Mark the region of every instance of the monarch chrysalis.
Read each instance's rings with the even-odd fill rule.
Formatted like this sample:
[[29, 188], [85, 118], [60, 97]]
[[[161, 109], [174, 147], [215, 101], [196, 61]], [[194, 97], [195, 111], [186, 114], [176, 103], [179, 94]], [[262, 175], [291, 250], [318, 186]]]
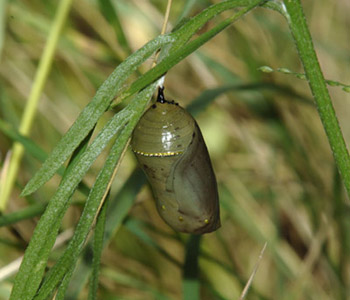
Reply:
[[141, 167], [149, 180], [156, 202], [158, 211], [163, 220], [176, 231], [201, 234], [211, 232], [220, 227], [219, 204], [216, 179], [213, 170], [208, 152], [200, 130], [195, 120], [188, 112], [173, 101], [165, 100], [162, 87], [159, 90], [157, 102], [148, 109], [141, 118], [132, 135], [131, 146]]

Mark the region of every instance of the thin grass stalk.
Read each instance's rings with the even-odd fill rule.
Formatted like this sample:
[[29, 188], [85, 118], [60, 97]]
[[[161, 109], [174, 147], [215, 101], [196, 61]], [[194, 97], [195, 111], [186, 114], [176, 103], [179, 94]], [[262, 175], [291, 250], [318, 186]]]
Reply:
[[99, 280], [100, 267], [101, 259], [103, 248], [103, 243], [105, 228], [106, 219], [106, 215], [108, 204], [108, 195], [104, 202], [102, 208], [98, 216], [96, 224], [94, 233], [93, 250], [93, 266], [92, 275], [90, 281], [89, 289], [88, 300], [93, 300], [97, 299], [98, 286]]
[[288, 13], [287, 20], [295, 42], [301, 60], [305, 70], [306, 76], [317, 106], [318, 112], [328, 138], [329, 143], [333, 153], [334, 158], [340, 172], [349, 197], [350, 197], [350, 156], [345, 143], [331, 99], [327, 87], [326, 82], [321, 70], [314, 48], [312, 40], [306, 21], [300, 0], [288, 1], [290, 0], [285, 0], [284, 3], [287, 13]]
[[[23, 114], [19, 128], [19, 133], [25, 136], [29, 135], [33, 124], [41, 94], [47, 80], [50, 71], [58, 41], [72, 4], [72, 0], [61, 0], [59, 4], [56, 15], [53, 22], [48, 39], [39, 64], [28, 100]], [[13, 146], [8, 171], [3, 181], [0, 186], [0, 211], [4, 211], [7, 205], [8, 199], [11, 194], [18, 172], [19, 168], [24, 152], [24, 148], [22, 144], [16, 142]]]

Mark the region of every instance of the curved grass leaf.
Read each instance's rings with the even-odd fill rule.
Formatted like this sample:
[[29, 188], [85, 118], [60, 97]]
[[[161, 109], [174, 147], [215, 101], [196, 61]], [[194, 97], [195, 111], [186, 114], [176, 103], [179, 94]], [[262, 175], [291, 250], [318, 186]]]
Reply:
[[106, 192], [111, 177], [122, 152], [125, 147], [133, 129], [136, 125], [143, 112], [146, 105], [153, 94], [156, 84], [153, 84], [139, 93], [134, 101], [124, 110], [128, 111], [128, 122], [123, 127], [121, 132], [113, 146], [102, 170], [100, 172], [86, 202], [82, 215], [80, 219], [73, 237], [66, 250], [55, 265], [50, 271], [39, 290], [38, 294], [35, 298], [36, 300], [45, 299], [50, 295], [72, 265], [75, 265], [77, 259], [84, 245], [84, 243], [89, 233], [101, 201]]
[[[89, 245], [85, 247], [79, 259], [78, 258], [78, 262], [74, 267], [74, 271], [70, 281], [69, 285], [65, 294], [65, 299], [79, 299], [80, 294], [85, 288], [91, 274], [92, 266], [92, 246]], [[60, 284], [58, 289], [60, 289]]]
[[103, 204], [103, 206], [97, 220], [96, 225], [94, 232], [93, 251], [93, 260], [92, 264], [93, 268], [92, 275], [90, 281], [89, 289], [88, 300], [93, 300], [97, 299], [98, 284], [99, 278], [100, 266], [101, 258], [103, 247], [104, 231], [105, 227], [106, 215], [108, 204], [107, 202], [108, 196], [106, 200]]
[[104, 246], [106, 246], [111, 239], [115, 233], [120, 227], [123, 221], [132, 207], [135, 199], [141, 188], [146, 182], [146, 178], [143, 172], [138, 168], [131, 174], [131, 175], [118, 194], [110, 201], [107, 216], [105, 232], [104, 241]]
[[74, 270], [74, 266], [71, 266], [71, 267], [66, 274], [61, 282], [54, 299], [57, 300], [61, 300], [68, 299], [65, 297], [66, 293], [66, 292], [70, 282], [73, 275]]
[[[41, 148], [29, 138], [20, 134], [20, 133], [7, 123], [0, 119], [0, 130], [11, 139], [22, 144], [25, 149], [26, 153], [29, 154], [41, 162], [44, 162], [48, 155], [45, 151]], [[81, 182], [78, 188], [84, 195], [88, 196], [89, 189], [84, 182]], [[63, 176], [65, 169], [62, 167], [56, 170], [57, 174]], [[32, 215], [33, 218], [36, 215]]]
[[241, 15], [250, 10], [256, 6], [267, 1], [265, 0], [230, 0], [228, 1], [224, 1], [217, 4], [212, 5], [205, 9], [197, 15], [186, 22], [186, 26], [183, 26], [176, 31], [175, 34], [177, 37], [176, 41], [172, 47], [172, 51], [176, 51], [191, 38], [193, 34], [203, 27], [203, 25], [216, 16], [224, 11], [239, 7], [244, 7]]
[[144, 243], [149, 246], [153, 248], [162, 256], [167, 259], [167, 260], [180, 268], [182, 267], [182, 263], [170, 253], [168, 252], [170, 251], [165, 250], [163, 246], [153, 239], [145, 229], [148, 226], [143, 221], [135, 219], [131, 217], [129, 217], [124, 224], [127, 229], [135, 235], [139, 239]]
[[[130, 287], [138, 291], [147, 293], [144, 299], [166, 300], [170, 300], [175, 298], [170, 298], [164, 294], [164, 287], [155, 287], [149, 283], [145, 282], [145, 281], [134, 276], [129, 275], [109, 268], [104, 268], [101, 272], [104, 278], [107, 278], [119, 286], [120, 285], [127, 287]], [[125, 300], [125, 298], [117, 297], [112, 299], [121, 299]]]
[[129, 44], [125, 34], [117, 13], [116, 8], [112, 3], [110, 0], [98, 0], [98, 4], [101, 11], [105, 18], [115, 31], [118, 42], [123, 48], [127, 53], [131, 53], [132, 51]]
[[43, 213], [47, 205], [47, 203], [37, 203], [25, 208], [15, 212], [0, 216], [0, 227], [10, 225], [26, 219], [32, 218]]
[[[29, 138], [22, 135], [9, 124], [6, 122], [0, 119], [0, 131], [1, 131], [8, 137], [13, 141], [15, 141], [21, 143], [25, 149], [26, 153], [30, 154], [32, 156], [40, 161], [44, 161], [48, 156], [46, 152], [38, 146]], [[59, 169], [57, 173], [63, 174], [63, 169]]]
[[101, 86], [92, 100], [82, 111], [75, 122], [65, 135], [64, 135], [40, 169], [28, 183], [22, 193], [22, 196], [31, 194], [51, 178], [60, 166], [64, 163], [74, 150], [87, 135], [94, 126], [103, 113], [106, 111], [117, 92], [122, 88], [125, 81], [136, 69], [141, 64], [159, 48], [173, 41], [172, 37], [168, 35], [163, 35], [156, 38], [134, 53], [116, 68], [113, 72]]
[[287, 86], [272, 83], [268, 83], [262, 82], [264, 83], [241, 84], [227, 85], [212, 89], [206, 90], [190, 103], [186, 108], [192, 115], [196, 115], [205, 108], [219, 96], [228, 92], [256, 91], [266, 90], [270, 90], [283, 94], [288, 97], [293, 99], [293, 101], [299, 101], [308, 105], [315, 105], [311, 99], [299, 94], [292, 89]]
[[[171, 49], [171, 53], [166, 57], [158, 64], [153, 68], [140, 77], [131, 85], [129, 89], [122, 94], [121, 99], [126, 98], [132, 95], [136, 92], [145, 87], [161, 76], [167, 71], [196, 50], [205, 43], [211, 39], [235, 21], [241, 17], [252, 9], [257, 6], [265, 0], [256, 0], [251, 2], [251, 4], [246, 7], [242, 9], [231, 17], [223, 21], [219, 24], [210, 30], [206, 32], [196, 39], [188, 43], [182, 47], [178, 47], [178, 39], [176, 45]], [[174, 33], [178, 34], [179, 31], [182, 31], [182, 28], [191, 25], [187, 25], [192, 21], [189, 22]], [[241, 6], [242, 1], [226, 1], [229, 2], [239, 2]]]
[[[104, 236], [103, 247], [105, 247], [117, 231], [133, 205], [136, 197], [144, 183], [146, 183], [146, 179], [144, 174], [138, 167], [131, 175], [116, 196], [109, 200]], [[67, 299], [76, 299], [85, 283], [87, 282], [88, 278], [87, 274], [90, 274], [91, 269], [91, 250], [93, 246], [90, 240], [82, 252], [82, 258], [78, 260], [74, 274], [66, 295]]]
[[77, 186], [85, 174], [97, 157], [115, 134], [124, 128], [130, 114], [130, 110], [124, 109], [113, 117], [105, 126], [92, 143], [79, 158], [63, 178], [56, 192], [50, 201], [35, 230], [25, 254], [19, 272], [16, 277], [15, 282], [10, 299], [18, 299], [29, 300], [34, 296], [39, 285], [45, 268], [50, 251], [53, 245], [65, 211], [68, 207], [72, 195]]

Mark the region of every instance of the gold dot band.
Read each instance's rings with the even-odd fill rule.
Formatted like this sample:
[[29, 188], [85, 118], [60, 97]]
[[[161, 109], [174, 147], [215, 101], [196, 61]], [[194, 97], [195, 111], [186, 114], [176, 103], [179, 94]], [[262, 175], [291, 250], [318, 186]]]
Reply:
[[134, 153], [137, 154], [148, 157], [162, 157], [175, 156], [180, 155], [184, 152], [181, 151], [175, 152], [168, 152], [150, 153], [141, 151], [133, 150]]

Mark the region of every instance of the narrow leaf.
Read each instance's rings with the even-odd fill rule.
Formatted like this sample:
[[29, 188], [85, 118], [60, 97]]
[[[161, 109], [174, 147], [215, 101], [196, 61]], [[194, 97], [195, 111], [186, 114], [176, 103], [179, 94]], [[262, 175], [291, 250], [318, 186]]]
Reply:
[[[29, 138], [22, 135], [16, 130], [14, 128], [4, 121], [0, 119], [0, 130], [13, 141], [15, 141], [21, 143], [25, 149], [28, 154], [32, 155], [32, 156], [40, 161], [44, 161], [47, 157], [48, 156], [46, 152], [38, 146], [30, 139]], [[63, 174], [63, 168], [59, 171]]]
[[331, 100], [326, 84], [325, 79], [322, 73], [306, 21], [300, 0], [295, 0], [293, 1], [283, 1], [285, 5], [288, 15], [287, 20], [295, 42], [300, 58], [305, 70], [306, 76], [317, 106], [318, 112], [328, 139], [333, 155], [347, 191], [348, 196], [350, 196], [350, 156]]
[[67, 290], [71, 279], [74, 271], [74, 266], [71, 266], [71, 267], [66, 274], [63, 279], [57, 291], [57, 293], [55, 297], [55, 300], [62, 300], [66, 299], [65, 296]]
[[149, 42], [143, 47], [135, 52], [116, 68], [113, 72], [101, 86], [92, 100], [83, 110], [72, 126], [55, 147], [50, 155], [41, 168], [28, 183], [22, 193], [22, 196], [31, 194], [51, 178], [57, 170], [67, 159], [95, 125], [98, 120], [108, 107], [116, 94], [123, 86], [126, 80], [136, 69], [140, 65], [158, 49], [164, 45], [173, 41], [173, 38], [168, 35], [162, 35]]
[[98, 284], [100, 268], [101, 257], [103, 248], [103, 243], [105, 224], [106, 218], [106, 214], [108, 203], [108, 196], [104, 203], [100, 213], [97, 220], [94, 233], [93, 252], [93, 268], [92, 275], [90, 281], [89, 291], [88, 298], [90, 300], [96, 300], [97, 298]]
[[[166, 72], [172, 67], [181, 61], [219, 33], [245, 14], [255, 7], [260, 4], [264, 0], [255, 0], [248, 6], [242, 9], [231, 17], [223, 21], [219, 24], [210, 30], [206, 32], [199, 37], [194, 40], [189, 42], [185, 45], [180, 47], [175, 47], [173, 51], [158, 64], [153, 68], [147, 72], [143, 75], [139, 77], [121, 97], [124, 98], [128, 97], [136, 92], [141, 89], [145, 87], [161, 76]], [[174, 33], [178, 34], [180, 30], [181, 32], [183, 27], [187, 27], [189, 22]], [[226, 1], [229, 2], [235, 2], [237, 1]], [[180, 42], [177, 40], [176, 45]], [[237, 2], [242, 3], [238, 1]]]
[[200, 299], [200, 293], [199, 270], [198, 261], [200, 250], [200, 245], [201, 235], [191, 235], [187, 243], [186, 248], [186, 252], [185, 263], [183, 269], [183, 300], [195, 300]]
[[[31, 155], [35, 158], [41, 162], [44, 162], [48, 155], [44, 150], [31, 140], [31, 139], [24, 136], [19, 133], [8, 124], [0, 119], [0, 130], [10, 138], [14, 141], [21, 143], [25, 149], [26, 153]], [[84, 182], [81, 182], [78, 187], [81, 192], [87, 196], [89, 191], [89, 189]], [[60, 175], [62, 176], [64, 173], [65, 169], [61, 166], [56, 172]]]
[[75, 164], [62, 180], [60, 185], [49, 203], [45, 212], [42, 216], [35, 230], [26, 252], [18, 274], [17, 275], [10, 299], [32, 299], [40, 283], [47, 261], [49, 254], [54, 242], [64, 214], [69, 205], [71, 196], [79, 183], [91, 165], [104, 148], [115, 133], [122, 129], [130, 112], [126, 108], [113, 117], [105, 126], [100, 133]]
[[178, 36], [176, 43], [174, 43], [172, 47], [172, 51], [176, 51], [184, 44], [201, 28], [210, 20], [219, 14], [227, 10], [235, 8], [242, 7], [243, 11], [238, 14], [245, 13], [247, 12], [256, 6], [267, 1], [265, 0], [230, 0], [228, 1], [223, 1], [219, 3], [210, 6], [192, 18], [183, 26], [178, 30], [174, 33]]
[[[105, 247], [123, 222], [134, 203], [136, 196], [146, 181], [144, 174], [140, 169], [133, 172], [120, 191], [109, 202], [106, 221], [103, 246]], [[76, 268], [66, 295], [67, 299], [74, 299], [78, 297], [80, 291], [87, 281], [91, 268], [91, 250], [93, 247], [91, 240], [83, 251], [82, 258], [78, 260]]]
[[[156, 84], [153, 84], [138, 94], [136, 98], [127, 108], [123, 110], [128, 112], [128, 123], [123, 128], [112, 148], [103, 168], [100, 172], [86, 202], [83, 212], [78, 224], [74, 235], [66, 250], [46, 277], [40, 289], [38, 294], [35, 298], [36, 300], [45, 299], [53, 292], [57, 285], [63, 278], [65, 274], [72, 265], [75, 265], [91, 227], [102, 198], [105, 194], [110, 179], [113, 173], [115, 166], [120, 158], [120, 156], [127, 143], [132, 131], [142, 114], [146, 105], [153, 94]], [[95, 142], [97, 138], [93, 141]]]
[[120, 227], [123, 221], [126, 217], [131, 208], [134, 203], [135, 199], [141, 188], [146, 182], [145, 174], [139, 169], [134, 171], [115, 198], [111, 199], [108, 210], [107, 215], [106, 226], [105, 231], [104, 246], [106, 246], [115, 233]]
[[[284, 95], [290, 98], [294, 101], [299, 101], [306, 104], [310, 105], [314, 105], [311, 99], [299, 94], [287, 86], [280, 85], [272, 83], [262, 82], [264, 83], [241, 84], [227, 85], [211, 89], [206, 90], [190, 103], [186, 108], [191, 114], [195, 116], [202, 111], [208, 106], [219, 96], [228, 92], [256, 91], [271, 90]], [[244, 102], [244, 99], [241, 98], [240, 101]]]
[[113, 28], [116, 34], [117, 39], [119, 43], [124, 49], [127, 53], [131, 53], [132, 52], [121, 24], [115, 7], [110, 0], [98, 0], [99, 7], [104, 16]]
[[42, 213], [45, 209], [47, 205], [46, 203], [37, 203], [39, 204], [34, 204], [30, 206], [15, 212], [0, 216], [0, 227], [5, 226], [7, 226], [18, 222], [24, 220], [32, 218]]

